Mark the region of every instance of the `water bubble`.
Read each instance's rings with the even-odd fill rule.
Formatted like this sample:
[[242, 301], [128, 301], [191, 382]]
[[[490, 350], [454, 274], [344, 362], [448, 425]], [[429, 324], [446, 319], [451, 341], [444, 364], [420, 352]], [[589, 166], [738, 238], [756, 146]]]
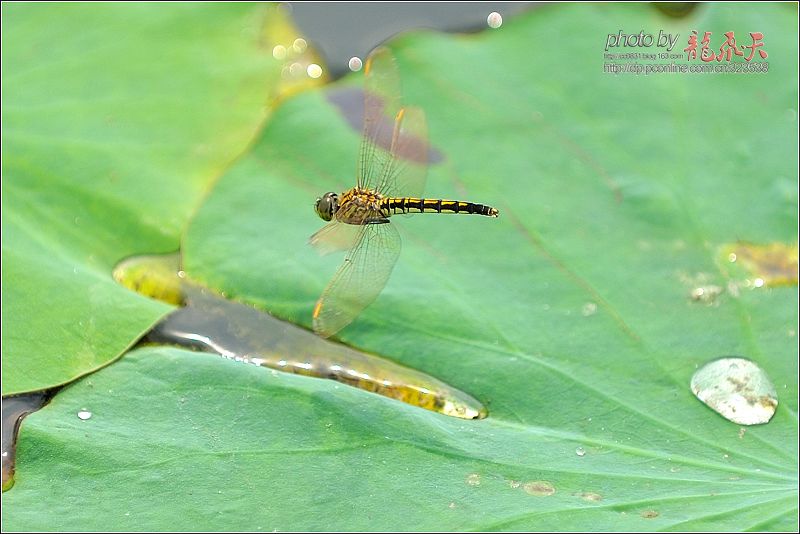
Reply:
[[283, 60], [286, 58], [287, 52], [286, 48], [282, 45], [276, 45], [272, 51], [273, 58], [277, 60]]
[[737, 257], [736, 253], [732, 252], [728, 255], [728, 261], [732, 263], [736, 262], [737, 258]]
[[307, 42], [302, 38], [298, 38], [293, 42], [292, 47], [293, 49], [296, 53], [301, 54], [307, 49]]
[[500, 13], [496, 12], [491, 12], [487, 17], [487, 25], [491, 28], [495, 29], [500, 27], [503, 21]]
[[481, 478], [479, 474], [475, 473], [471, 474], [466, 477], [466, 483], [471, 486], [476, 487], [474, 486], [479, 486], [481, 482]]
[[742, 358], [731, 357], [711, 361], [696, 371], [691, 380], [691, 389], [698, 399], [725, 418], [741, 425], [766, 424], [774, 415], [778, 402], [776, 390], [764, 371], [752, 361]]
[[548, 496], [553, 495], [556, 491], [555, 487], [551, 483], [547, 481], [532, 481], [524, 484], [523, 489], [529, 494], [535, 496]]
[[707, 285], [694, 288], [690, 293], [692, 300], [705, 303], [705, 304], [710, 305], [714, 304], [718, 296], [723, 293], [723, 288], [715, 285]]
[[320, 78], [324, 70], [317, 64], [313, 63], [309, 64], [306, 70], [309, 77], [315, 79]]
[[359, 57], [355, 56], [350, 58], [348, 65], [349, 69], [354, 72], [360, 71], [362, 67], [362, 61]]
[[87, 420], [91, 418], [93, 414], [89, 411], [85, 410], [82, 410], [77, 413], [77, 417], [82, 420]]
[[289, 72], [290, 76], [295, 77], [299, 76], [303, 69], [302, 65], [298, 62], [293, 62], [289, 67]]
[[584, 448], [582, 447], [577, 447], [575, 450], [575, 454], [580, 457], [581, 457], [585, 456], [586, 452]]

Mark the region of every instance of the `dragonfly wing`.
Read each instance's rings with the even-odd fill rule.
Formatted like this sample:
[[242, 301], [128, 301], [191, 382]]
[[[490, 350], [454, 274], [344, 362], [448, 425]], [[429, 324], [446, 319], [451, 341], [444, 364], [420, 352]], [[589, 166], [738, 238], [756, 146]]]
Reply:
[[389, 49], [380, 46], [370, 54], [366, 62], [364, 84], [364, 123], [362, 139], [357, 167], [357, 186], [367, 189], [374, 189], [380, 180], [384, 168], [388, 163], [395, 118], [400, 108], [401, 94], [399, 73], [394, 58]]
[[400, 237], [395, 227], [389, 223], [356, 226], [361, 230], [357, 241], [317, 302], [313, 315], [313, 325], [315, 332], [323, 337], [330, 337], [346, 326], [370, 304], [374, 301], [385, 285], [398, 258], [401, 246]]
[[398, 112], [395, 121], [388, 164], [383, 168], [383, 174], [376, 189], [385, 196], [399, 196], [422, 197], [426, 182], [428, 159], [428, 135], [425, 114], [419, 107], [405, 107]]
[[362, 227], [333, 220], [311, 236], [308, 242], [317, 249], [321, 255], [326, 255], [333, 252], [351, 250], [361, 236]]
[[421, 196], [424, 189], [428, 159], [428, 137], [425, 116], [421, 109], [413, 107], [401, 107], [401, 90], [399, 74], [394, 58], [389, 49], [381, 46], [371, 53], [367, 60], [365, 71], [364, 110], [364, 128], [358, 162], [358, 187], [377, 191], [385, 196]]

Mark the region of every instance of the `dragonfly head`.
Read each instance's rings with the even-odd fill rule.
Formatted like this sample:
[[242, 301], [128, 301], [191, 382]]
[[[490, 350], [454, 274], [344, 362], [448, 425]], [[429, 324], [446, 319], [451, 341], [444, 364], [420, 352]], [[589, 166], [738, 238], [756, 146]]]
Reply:
[[315, 207], [316, 212], [324, 221], [330, 221], [339, 207], [338, 195], [333, 192], [329, 192], [316, 200]]

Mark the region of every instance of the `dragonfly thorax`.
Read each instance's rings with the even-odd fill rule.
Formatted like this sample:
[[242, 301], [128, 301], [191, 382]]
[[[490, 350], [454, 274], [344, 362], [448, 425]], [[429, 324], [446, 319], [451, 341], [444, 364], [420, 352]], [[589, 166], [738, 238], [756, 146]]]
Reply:
[[324, 221], [330, 221], [339, 207], [338, 195], [334, 192], [328, 192], [316, 200], [315, 207], [316, 212]]
[[336, 214], [336, 220], [349, 224], [361, 225], [380, 220], [385, 222], [385, 216], [381, 208], [383, 197], [380, 193], [366, 188], [356, 187], [345, 192], [340, 196]]

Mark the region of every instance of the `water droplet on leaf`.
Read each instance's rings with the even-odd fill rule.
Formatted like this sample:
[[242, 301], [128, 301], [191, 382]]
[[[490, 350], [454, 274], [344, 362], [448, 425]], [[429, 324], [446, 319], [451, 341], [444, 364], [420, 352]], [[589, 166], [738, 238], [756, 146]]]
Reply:
[[691, 382], [691, 390], [701, 401], [728, 420], [743, 425], [763, 424], [769, 421], [774, 414], [778, 403], [776, 390], [763, 369], [750, 360], [735, 357], [715, 360], [703, 366], [694, 373]]
[[361, 70], [363, 64], [361, 59], [358, 57], [353, 56], [355, 57], [350, 58], [349, 63], [348, 61], [348, 66], [351, 71], [356, 72]]
[[495, 29], [500, 27], [503, 22], [502, 15], [497, 12], [493, 12], [488, 15], [487, 20], [487, 25], [491, 28]]

